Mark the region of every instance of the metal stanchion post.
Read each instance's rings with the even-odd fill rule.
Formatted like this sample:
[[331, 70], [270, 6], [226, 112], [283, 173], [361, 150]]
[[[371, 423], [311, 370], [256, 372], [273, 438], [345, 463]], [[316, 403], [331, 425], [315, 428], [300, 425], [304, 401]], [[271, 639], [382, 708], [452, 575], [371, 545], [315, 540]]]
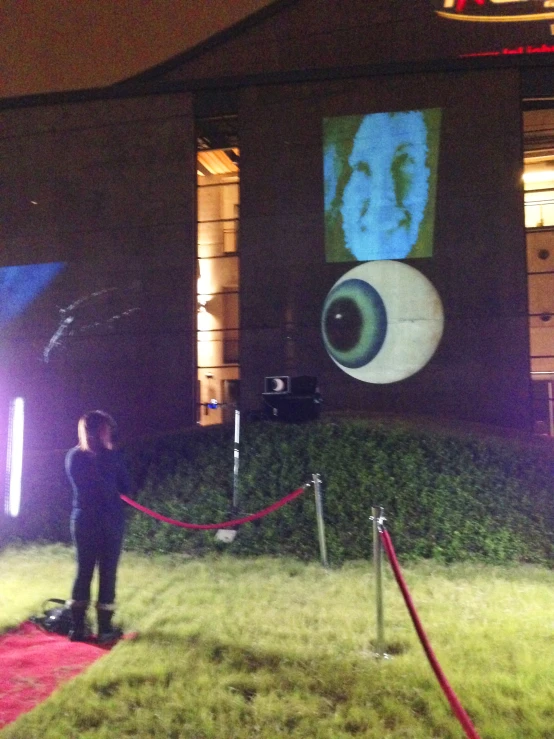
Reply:
[[321, 477], [318, 473], [312, 475], [314, 487], [318, 532], [321, 560], [323, 567], [328, 567], [325, 533], [321, 489]]
[[233, 482], [233, 512], [238, 511], [238, 494], [239, 472], [240, 438], [240, 411], [235, 409], [235, 419], [234, 442], [234, 459]]
[[550, 381], [548, 384], [548, 432], [552, 439], [554, 436], [554, 394], [552, 391], [552, 384]]
[[[232, 513], [232, 517], [236, 516], [238, 509], [239, 496], [238, 492], [239, 486], [239, 466], [240, 444], [240, 410], [235, 410], [234, 448], [233, 453], [234, 460], [233, 473]], [[215, 539], [223, 543], [232, 543], [237, 535], [237, 529], [226, 528], [217, 530]]]
[[384, 614], [383, 597], [382, 574], [382, 548], [380, 536], [380, 531], [385, 520], [383, 507], [372, 507], [372, 515], [370, 519], [373, 523], [373, 551], [376, 599], [376, 642], [375, 649], [377, 656], [385, 658], [387, 657], [384, 646]]

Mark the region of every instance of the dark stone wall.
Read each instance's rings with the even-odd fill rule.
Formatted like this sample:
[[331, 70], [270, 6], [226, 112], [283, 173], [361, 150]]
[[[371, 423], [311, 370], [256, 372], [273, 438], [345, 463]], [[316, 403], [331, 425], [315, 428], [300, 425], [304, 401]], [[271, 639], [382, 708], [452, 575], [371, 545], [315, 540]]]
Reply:
[[[525, 429], [530, 427], [529, 353], [523, 200], [520, 176], [522, 165], [519, 74], [515, 71], [392, 76], [345, 81], [252, 87], [242, 91], [240, 99], [241, 182], [242, 404], [244, 410], [259, 408], [264, 377], [278, 374], [318, 376], [325, 409], [424, 414]], [[441, 296], [445, 313], [445, 333], [434, 357], [420, 372], [403, 381], [383, 386], [361, 382], [342, 372], [327, 355], [320, 334], [321, 309], [329, 289], [354, 263], [326, 264], [324, 252], [322, 122], [323, 117], [442, 107], [434, 256], [407, 261], [430, 280]]]
[[65, 448], [76, 441], [76, 421], [83, 411], [100, 407], [112, 413], [119, 422], [123, 436], [127, 438], [179, 428], [194, 422], [193, 392], [195, 373], [194, 343], [195, 259], [195, 145], [191, 96], [185, 94], [98, 101], [7, 110], [0, 112], [0, 267], [56, 262], [65, 264], [52, 281], [27, 304], [20, 303], [31, 272], [0, 273], [0, 300], [6, 305], [15, 301], [14, 315], [5, 316], [0, 303], [0, 427], [4, 436], [8, 400], [18, 393], [26, 399], [26, 443], [29, 449]]

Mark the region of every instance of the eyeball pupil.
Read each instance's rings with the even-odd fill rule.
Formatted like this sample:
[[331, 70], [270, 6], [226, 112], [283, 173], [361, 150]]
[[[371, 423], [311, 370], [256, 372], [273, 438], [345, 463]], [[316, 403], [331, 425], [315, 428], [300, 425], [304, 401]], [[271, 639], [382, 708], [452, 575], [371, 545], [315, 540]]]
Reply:
[[348, 351], [354, 348], [358, 343], [360, 339], [362, 329], [363, 321], [362, 313], [354, 300], [350, 298], [337, 298], [330, 303], [327, 309], [325, 317], [325, 330], [328, 342], [336, 351]]
[[321, 325], [325, 347], [332, 358], [340, 367], [359, 368], [371, 361], [381, 349], [387, 330], [387, 321], [386, 310], [382, 299], [376, 289], [364, 279], [350, 279], [339, 282], [329, 293], [323, 308]]

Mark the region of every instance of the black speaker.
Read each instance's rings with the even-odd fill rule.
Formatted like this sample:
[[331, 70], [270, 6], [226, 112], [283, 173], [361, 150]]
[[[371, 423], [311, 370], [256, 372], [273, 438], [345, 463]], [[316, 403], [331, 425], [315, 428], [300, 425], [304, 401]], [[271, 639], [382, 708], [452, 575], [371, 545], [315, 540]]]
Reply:
[[266, 417], [273, 420], [296, 423], [312, 420], [316, 420], [320, 416], [321, 402], [320, 394], [314, 394], [298, 395], [282, 393], [263, 393]]
[[291, 394], [301, 395], [316, 394], [317, 392], [317, 378], [312, 376], [299, 376], [291, 378]]

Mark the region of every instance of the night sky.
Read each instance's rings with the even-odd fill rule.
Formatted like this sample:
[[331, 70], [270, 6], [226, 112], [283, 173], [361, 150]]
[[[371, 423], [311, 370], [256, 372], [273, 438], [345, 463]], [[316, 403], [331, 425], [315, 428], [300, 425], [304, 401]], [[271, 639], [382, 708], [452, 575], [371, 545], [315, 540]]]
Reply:
[[143, 71], [170, 58], [264, 6], [270, 4], [271, 0], [0, 0], [0, 26], [2, 30], [2, 43], [0, 47], [0, 97], [8, 97], [55, 91], [87, 88], [111, 84]]

